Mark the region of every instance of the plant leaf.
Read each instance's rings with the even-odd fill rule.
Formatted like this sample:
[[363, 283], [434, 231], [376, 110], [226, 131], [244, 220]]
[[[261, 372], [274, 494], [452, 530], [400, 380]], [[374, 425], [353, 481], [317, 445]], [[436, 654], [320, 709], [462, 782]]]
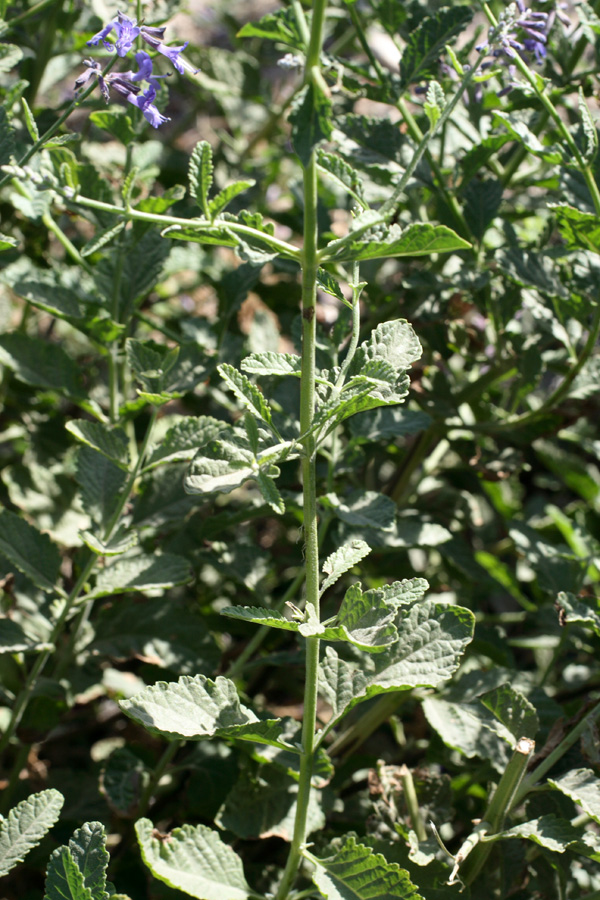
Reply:
[[59, 574], [61, 559], [59, 549], [46, 534], [43, 534], [19, 516], [7, 510], [0, 510], [0, 552], [6, 556], [10, 564], [22, 572], [44, 591], [55, 591]]
[[600, 217], [594, 214], [583, 212], [571, 206], [549, 204], [549, 208], [553, 210], [557, 217], [557, 223], [561, 234], [566, 241], [568, 249], [584, 249], [596, 253], [600, 253]]
[[29, 637], [20, 624], [4, 616], [0, 616], [0, 654], [8, 653], [29, 652], [40, 652], [48, 649], [53, 650], [55, 645], [48, 643], [36, 641], [33, 638]]
[[154, 830], [151, 820], [143, 818], [136, 822], [136, 832], [143, 859], [155, 877], [172, 887], [200, 900], [247, 900], [252, 892], [245, 879], [241, 860], [231, 848], [222, 842], [218, 833], [203, 825], [192, 826], [188, 825], [175, 829], [166, 836]]
[[538, 718], [534, 707], [524, 695], [506, 683], [480, 696], [479, 700], [512, 734], [517, 742], [522, 737], [534, 739], [539, 727]]
[[344, 544], [330, 555], [323, 564], [323, 571], [327, 577], [321, 586], [320, 593], [322, 594], [330, 587], [346, 572], [368, 555], [371, 549], [367, 543], [357, 539]]
[[14, 332], [0, 335], [0, 362], [12, 369], [19, 380], [34, 386], [61, 392], [76, 400], [86, 399], [86, 395], [83, 389], [79, 367], [60, 345], [28, 336], [29, 335]]
[[0, 876], [6, 875], [17, 863], [21, 862], [30, 850], [38, 845], [44, 836], [58, 820], [64, 801], [63, 795], [54, 789], [49, 789], [33, 795], [22, 801], [8, 813], [7, 817], [0, 821]]
[[268, 404], [260, 390], [256, 386], [252, 384], [248, 378], [232, 366], [228, 364], [220, 364], [218, 368], [219, 373], [229, 388], [249, 411], [256, 417], [261, 419], [269, 425], [271, 422], [271, 411]]
[[591, 769], [574, 769], [557, 779], [548, 778], [548, 783], [570, 798], [588, 814], [591, 818], [600, 824], [600, 781]]
[[208, 215], [212, 221], [236, 196], [254, 186], [257, 182], [253, 179], [237, 181], [227, 186], [216, 195], [208, 204]]
[[106, 849], [105, 827], [99, 822], [90, 822], [77, 829], [69, 842], [69, 850], [73, 859], [83, 876], [85, 888], [90, 891], [93, 900], [108, 900], [108, 894], [106, 890], [106, 872], [109, 861], [109, 855]]
[[213, 168], [212, 149], [208, 141], [200, 141], [195, 147], [190, 158], [188, 173], [190, 193], [202, 210], [206, 218], [210, 218], [208, 200], [208, 196], [213, 180]]
[[462, 31], [473, 16], [472, 8], [463, 6], [442, 8], [430, 16], [426, 16], [410, 34], [402, 56], [400, 69], [401, 87], [405, 88], [410, 84], [437, 73], [439, 59], [446, 44], [457, 34]]
[[396, 518], [397, 506], [392, 499], [387, 496], [374, 491], [355, 490], [342, 500], [334, 494], [328, 494], [320, 498], [320, 503], [328, 509], [332, 509], [340, 520], [354, 526], [381, 529], [387, 529], [392, 526]]
[[[229, 830], [242, 839], [254, 839], [272, 837], [278, 837], [288, 842], [292, 840], [297, 802], [298, 785], [296, 780], [273, 766], [264, 766], [257, 775], [246, 769], [242, 770], [239, 777], [218, 813], [215, 822], [219, 827]], [[324, 827], [325, 817], [319, 792], [312, 787], [309, 794], [306, 835]]]
[[304, 854], [316, 867], [312, 877], [322, 894], [330, 900], [423, 900], [417, 889], [410, 879], [408, 872], [395, 863], [388, 863], [381, 854], [376, 854], [370, 847], [357, 843], [353, 836], [346, 836], [331, 857], [318, 858], [305, 849]]
[[264, 16], [256, 22], [247, 22], [238, 33], [238, 37], [259, 37], [287, 44], [297, 49], [303, 49], [303, 41], [298, 26], [294, 10], [290, 9], [281, 9]]
[[317, 153], [317, 165], [342, 187], [359, 203], [362, 208], [366, 208], [363, 192], [363, 176], [347, 162], [339, 156], [335, 154], [325, 152], [322, 148], [318, 148]]
[[557, 598], [556, 605], [561, 612], [561, 624], [565, 624], [569, 622], [577, 622], [592, 630], [600, 636], [600, 605], [597, 599], [592, 597], [578, 597], [571, 593], [565, 592], [559, 592]]
[[98, 575], [94, 588], [86, 596], [86, 600], [118, 593], [149, 590], [166, 589], [178, 584], [183, 584], [191, 580], [192, 574], [189, 562], [183, 557], [168, 552], [151, 556], [142, 555], [125, 559], [121, 558], [103, 569]]
[[295, 150], [304, 168], [308, 165], [313, 150], [320, 141], [330, 139], [332, 131], [332, 102], [317, 85], [311, 82], [303, 87], [293, 102], [289, 118], [292, 129], [292, 142]]
[[215, 736], [275, 744], [280, 746], [276, 737], [280, 732], [278, 719], [261, 720], [249, 709], [241, 705], [234, 683], [223, 676], [218, 676], [214, 682], [201, 674], [194, 677], [182, 676], [178, 682], [158, 682], [129, 699], [121, 701], [120, 706], [125, 713], [152, 733], [175, 739], [187, 739], [200, 740]]
[[67, 422], [66, 429], [77, 439], [100, 453], [123, 469], [127, 469], [129, 462], [129, 444], [126, 433], [119, 427], [114, 428], [97, 422], [92, 422], [81, 419]]
[[169, 430], [158, 446], [152, 452], [145, 466], [148, 470], [162, 464], [192, 459], [199, 448], [218, 437], [219, 433], [223, 430], [225, 423], [210, 416], [182, 416]]
[[285, 353], [279, 353], [271, 351], [251, 354], [243, 359], [241, 363], [241, 368], [246, 372], [259, 375], [270, 376], [301, 375], [301, 357]]
[[76, 862], [70, 850], [66, 845], [56, 849], [51, 855], [47, 869], [45, 887], [44, 900], [95, 900], [91, 890], [85, 886], [84, 876]]
[[471, 244], [458, 236], [447, 226], [424, 223], [416, 223], [403, 229], [396, 225], [382, 227], [381, 231], [368, 233], [353, 238], [352, 233], [347, 237], [332, 242], [326, 247], [322, 257], [323, 262], [334, 261], [363, 260], [387, 257], [412, 256], [420, 256], [471, 248]]

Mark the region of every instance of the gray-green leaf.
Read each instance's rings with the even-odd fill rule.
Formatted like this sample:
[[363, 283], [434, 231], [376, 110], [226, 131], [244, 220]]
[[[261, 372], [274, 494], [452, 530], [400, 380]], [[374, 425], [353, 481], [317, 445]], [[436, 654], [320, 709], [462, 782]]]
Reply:
[[382, 855], [374, 853], [370, 847], [357, 843], [353, 836], [346, 836], [341, 845], [332, 856], [325, 858], [318, 858], [305, 849], [304, 854], [316, 867], [312, 878], [322, 894], [330, 900], [423, 900], [417, 889], [410, 879], [408, 872], [395, 863], [388, 863]]
[[203, 825], [192, 826], [188, 825], [175, 829], [167, 835], [161, 834], [153, 828], [152, 821], [140, 818], [136, 824], [136, 832], [144, 861], [155, 877], [167, 884], [199, 900], [246, 900], [252, 893], [244, 875], [241, 859], [229, 846], [223, 843], [218, 833]]
[[0, 876], [6, 875], [17, 863], [21, 862], [29, 851], [38, 845], [44, 836], [58, 820], [65, 799], [57, 790], [49, 789], [33, 795], [22, 801], [9, 812], [8, 816], [0, 821]]
[[55, 591], [58, 578], [61, 560], [58, 548], [47, 535], [43, 534], [23, 519], [8, 510], [0, 510], [0, 552], [6, 556], [10, 564], [22, 572], [44, 591]]

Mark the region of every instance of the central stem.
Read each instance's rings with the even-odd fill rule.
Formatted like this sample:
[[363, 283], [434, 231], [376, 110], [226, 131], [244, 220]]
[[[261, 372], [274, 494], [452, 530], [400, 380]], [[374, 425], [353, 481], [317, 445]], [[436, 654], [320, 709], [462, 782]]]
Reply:
[[[316, 298], [318, 262], [317, 179], [316, 159], [314, 150], [304, 171], [304, 236], [302, 258], [302, 363], [300, 409], [300, 430], [306, 436], [303, 440], [302, 471], [303, 489], [303, 521], [305, 545], [305, 599], [307, 608], [312, 607], [319, 618], [319, 557], [316, 482], [315, 436], [309, 432], [314, 417], [315, 397]], [[307, 817], [311, 786], [315, 748], [319, 652], [319, 638], [306, 638], [305, 683], [301, 758], [294, 831], [287, 862], [276, 896], [276, 900], [286, 900], [299, 868], [307, 834]], [[315, 73], [319, 71], [319, 65], [326, 0], [315, 0], [306, 62], [305, 83], [314, 82]]]

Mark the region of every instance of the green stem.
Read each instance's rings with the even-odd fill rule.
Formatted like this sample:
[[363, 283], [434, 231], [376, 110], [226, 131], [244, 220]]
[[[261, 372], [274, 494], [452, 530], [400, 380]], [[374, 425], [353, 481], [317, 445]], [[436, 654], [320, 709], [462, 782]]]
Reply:
[[[128, 208], [67, 192], [63, 189], [66, 200], [73, 205], [112, 213], [127, 221], [141, 221], [156, 224], [160, 227], [177, 226], [188, 229], [194, 227], [200, 232], [204, 230], [212, 230], [219, 225], [218, 219], [215, 223], [200, 219], [187, 219], [144, 212], [133, 208]], [[297, 247], [273, 236], [265, 234], [249, 226], [227, 220], [227, 229], [242, 236], [263, 240], [268, 238], [268, 242], [271, 247], [287, 258], [300, 262], [300, 252]]]
[[427, 833], [421, 817], [417, 795], [413, 777], [411, 772], [406, 765], [402, 765], [399, 773], [402, 784], [404, 796], [413, 829], [415, 832], [419, 841], [427, 841]]
[[165, 770], [180, 748], [184, 745], [185, 741], [181, 740], [174, 740], [169, 742], [159, 761], [155, 767], [145, 788], [141, 796], [138, 808], [138, 817], [145, 816], [155, 790]]
[[484, 843], [478, 838], [484, 835], [493, 835], [502, 831], [506, 816], [513, 805], [520, 785], [535, 747], [535, 743], [527, 738], [521, 738], [517, 743], [514, 753], [495, 791], [481, 824], [471, 838], [467, 840], [457, 855], [455, 869], [453, 875], [458, 871], [462, 882], [468, 885], [472, 883], [482, 870], [492, 849], [492, 842]]
[[591, 722], [600, 715], [600, 700], [597, 700], [592, 707], [569, 732], [563, 739], [534, 770], [525, 777], [514, 797], [512, 806], [518, 806], [533, 788], [576, 742]]
[[[306, 608], [311, 609], [319, 616], [319, 551], [316, 488], [316, 451], [314, 435], [308, 433], [314, 417], [315, 397], [316, 302], [318, 258], [317, 177], [316, 157], [314, 151], [304, 171], [304, 239], [302, 255], [302, 362], [300, 412], [300, 431], [307, 436], [303, 439], [302, 473], [303, 483], [303, 521], [305, 545], [305, 586]], [[285, 869], [274, 900], [284, 900], [288, 897], [299, 868], [307, 835], [307, 816], [314, 760], [319, 656], [319, 638], [307, 638], [306, 643], [306, 658], [304, 704], [302, 734], [302, 750], [293, 836]], [[305, 81], [314, 83], [319, 64], [327, 0], [315, 0], [306, 62]]]
[[[76, 108], [93, 92], [96, 87], [96, 80], [94, 79], [90, 85], [70, 103], [58, 119], [47, 130], [26, 152], [16, 163], [17, 166], [22, 167], [51, 139], [61, 126]], [[4, 186], [13, 176], [13, 172], [9, 172], [0, 177], [0, 188]], [[117, 59], [116, 54], [109, 61], [102, 74], [106, 75], [115, 63]]]

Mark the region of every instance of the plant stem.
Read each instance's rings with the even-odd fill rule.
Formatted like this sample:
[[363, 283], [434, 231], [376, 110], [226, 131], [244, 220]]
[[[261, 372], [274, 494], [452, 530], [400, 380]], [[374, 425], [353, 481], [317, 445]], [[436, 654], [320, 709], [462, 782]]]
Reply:
[[[301, 260], [302, 270], [302, 364], [300, 410], [300, 432], [304, 435], [302, 465], [303, 493], [303, 521], [305, 544], [305, 589], [306, 609], [312, 609], [319, 617], [319, 551], [316, 491], [316, 456], [315, 437], [310, 433], [315, 407], [315, 393], [316, 303], [318, 260], [317, 178], [316, 156], [314, 150], [304, 171], [304, 241]], [[306, 663], [301, 757], [294, 830], [287, 863], [274, 900], [286, 900], [298, 872], [307, 835], [307, 816], [314, 760], [319, 656], [319, 638], [306, 638]], [[310, 39], [306, 59], [305, 82], [314, 84], [320, 74], [319, 63], [324, 22], [327, 5], [326, 0], [314, 0]]]
[[[76, 108], [93, 92], [96, 87], [96, 80], [94, 79], [90, 85], [70, 103], [58, 119], [47, 130], [26, 152], [16, 163], [17, 166], [22, 167], [51, 139], [61, 126]], [[12, 178], [14, 173], [8, 172], [3, 175], [0, 179], [0, 189]], [[118, 58], [116, 55], [110, 59], [102, 74], [106, 75], [116, 62]]]
[[588, 725], [600, 715], [600, 700], [597, 700], [592, 707], [580, 720], [538, 766], [524, 778], [513, 799], [512, 806], [516, 806], [521, 803], [534, 786], [564, 755], [579, 738]]
[[[219, 225], [218, 219], [213, 222], [202, 219], [189, 219], [144, 212], [139, 210], [97, 200], [77, 194], [68, 194], [63, 191], [64, 197], [70, 204], [112, 213], [127, 221], [141, 221], [156, 224], [162, 228], [170, 226], [179, 226], [187, 229], [194, 227], [200, 232], [204, 230], [212, 230]], [[237, 234], [265, 241], [272, 247], [288, 259], [300, 260], [300, 252], [298, 248], [289, 243], [245, 225], [227, 220], [227, 228]]]
[[[521, 738], [517, 743], [514, 753], [495, 791], [479, 829], [479, 834], [493, 835], [502, 831], [507, 813], [514, 805], [518, 790], [535, 747], [535, 742], [527, 738]], [[462, 882], [469, 886], [481, 871], [492, 849], [492, 842], [484, 843], [479, 839], [474, 845], [469, 840], [462, 846], [468, 848], [461, 855], [461, 851], [457, 854], [454, 874], [458, 871]]]
[[145, 816], [155, 790], [165, 770], [180, 748], [184, 745], [185, 741], [181, 740], [174, 740], [169, 742], [157, 764], [152, 772], [149, 780], [141, 796], [138, 808], [138, 817]]

